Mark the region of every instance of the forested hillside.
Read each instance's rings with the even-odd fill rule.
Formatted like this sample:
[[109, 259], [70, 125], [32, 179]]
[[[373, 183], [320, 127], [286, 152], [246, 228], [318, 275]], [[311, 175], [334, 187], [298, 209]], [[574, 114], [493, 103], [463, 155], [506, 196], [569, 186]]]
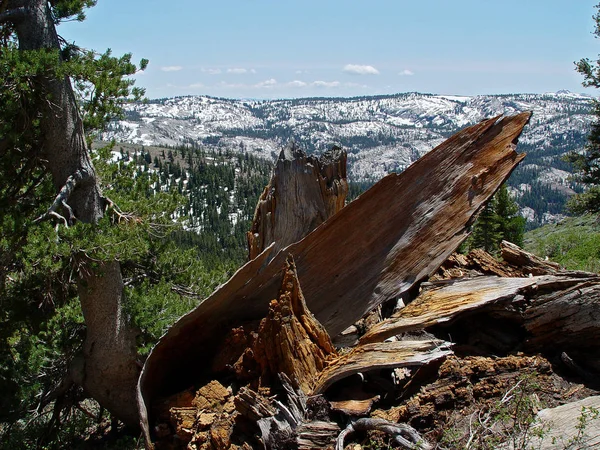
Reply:
[[236, 100], [196, 96], [151, 100], [147, 103], [126, 104], [126, 118], [113, 122], [102, 136], [106, 139], [146, 145], [198, 146], [215, 151], [247, 152], [273, 162], [283, 145], [292, 138], [309, 153], [319, 154], [335, 144], [348, 151], [349, 177], [353, 183], [372, 184], [388, 173], [401, 171], [459, 129], [488, 117], [530, 110], [533, 116], [521, 139], [520, 150], [529, 154], [523, 166], [518, 167], [508, 183], [521, 208], [521, 213], [532, 227], [559, 219], [567, 198], [582, 188], [568, 178], [573, 168], [561, 158], [570, 151], [582, 151], [591, 120], [591, 97], [563, 91], [557, 93], [498, 95], [468, 97], [414, 93], [352, 98], [316, 98], [266, 101]]
[[185, 248], [193, 248], [205, 259], [215, 259], [229, 258], [239, 264], [247, 257], [246, 248], [246, 235], [259, 197], [267, 183], [272, 167], [271, 163], [248, 153], [233, 152], [229, 150], [212, 152], [202, 148], [183, 146], [170, 148], [121, 144], [115, 146], [112, 152], [112, 160], [114, 164], [123, 165], [133, 164], [136, 168], [135, 176], [150, 176], [153, 180], [151, 185], [152, 195], [156, 192], [172, 192], [181, 195], [181, 201], [173, 215], [182, 225], [182, 230], [173, 232], [172, 237], [177, 243]]

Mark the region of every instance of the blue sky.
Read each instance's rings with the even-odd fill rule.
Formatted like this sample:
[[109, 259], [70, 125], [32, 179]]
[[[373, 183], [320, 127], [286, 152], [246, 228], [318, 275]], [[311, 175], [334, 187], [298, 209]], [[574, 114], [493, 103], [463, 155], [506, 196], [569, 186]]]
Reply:
[[132, 51], [135, 60], [148, 57], [150, 64], [146, 71], [136, 76], [137, 84], [146, 88], [149, 99], [194, 94], [236, 98], [291, 98], [313, 96], [345, 96], [387, 94], [412, 91], [461, 95], [550, 92], [564, 89], [596, 95], [595, 91], [581, 87], [581, 78], [574, 70], [573, 62], [583, 57], [596, 58], [600, 51], [600, 40], [592, 36], [594, 7], [600, 0], [343, 0], [233, 0], [223, 1], [173, 0], [169, 2], [153, 0], [99, 0], [97, 6], [88, 11], [86, 22], [61, 24], [58, 32], [68, 40], [99, 51], [111, 48], [116, 55]]

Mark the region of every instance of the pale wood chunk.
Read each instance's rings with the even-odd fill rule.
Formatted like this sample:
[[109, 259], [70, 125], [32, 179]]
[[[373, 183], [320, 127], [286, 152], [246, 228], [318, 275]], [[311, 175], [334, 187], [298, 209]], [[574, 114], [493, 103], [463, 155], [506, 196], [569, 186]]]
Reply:
[[600, 396], [594, 396], [553, 408], [545, 409], [538, 412], [536, 429], [542, 429], [542, 437], [537, 437], [533, 432], [529, 442], [532, 448], [547, 450], [555, 450], [567, 448], [585, 449], [600, 448], [600, 417], [598, 413], [600, 409]]
[[330, 401], [330, 405], [334, 411], [338, 411], [351, 416], [362, 416], [366, 415], [370, 412], [372, 407], [375, 402], [379, 400], [380, 396], [378, 395], [370, 398], [359, 400], [352, 399], [350, 400]]
[[449, 343], [437, 340], [424, 340], [420, 341], [401, 341], [378, 343], [361, 345], [331, 362], [320, 374], [312, 391], [312, 395], [320, 394], [337, 381], [354, 374], [371, 370], [411, 366], [419, 366], [443, 359], [452, 354]]

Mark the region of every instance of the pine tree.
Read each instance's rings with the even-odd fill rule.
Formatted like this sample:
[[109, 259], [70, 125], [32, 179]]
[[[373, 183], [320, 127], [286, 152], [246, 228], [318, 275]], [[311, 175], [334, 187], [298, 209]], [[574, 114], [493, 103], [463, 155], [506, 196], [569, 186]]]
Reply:
[[472, 234], [467, 243], [467, 247], [471, 249], [477, 248], [481, 248], [489, 253], [494, 254], [498, 252], [501, 240], [506, 240], [522, 247], [525, 227], [525, 219], [518, 214], [519, 209], [517, 204], [511, 197], [508, 191], [506, 184], [503, 184], [499, 190], [492, 198], [484, 208], [474, 224]]
[[[568, 204], [568, 209], [577, 214], [588, 212], [600, 213], [600, 102], [595, 98], [594, 103], [594, 119], [583, 154], [571, 153], [566, 156], [566, 160], [572, 164], [577, 174], [574, 179], [590, 186], [585, 193], [574, 196]], [[586, 57], [575, 63], [576, 69], [584, 77], [583, 86], [588, 87], [600, 88], [600, 54], [595, 62]], [[593, 17], [595, 21], [595, 27], [594, 34], [596, 38], [600, 38], [600, 3], [594, 7], [599, 11]]]
[[[116, 227], [109, 232], [112, 203], [102, 192], [100, 181], [89, 151], [91, 132], [99, 129], [121, 112], [120, 105], [125, 99], [139, 99], [144, 93], [127, 77], [138, 70], [128, 54], [116, 59], [109, 51], [100, 55], [65, 42], [57, 35], [56, 26], [64, 20], [85, 19], [84, 10], [96, 4], [95, 0], [3, 0], [0, 9], [0, 176], [3, 181], [0, 191], [0, 297], [4, 301], [0, 327], [3, 341], [20, 344], [8, 350], [0, 348], [0, 382], [10, 384], [16, 396], [3, 399], [0, 418], [19, 413], [12, 402], [24, 396], [24, 382], [12, 383], [6, 378], [30, 369], [14, 358], [13, 351], [23, 357], [50, 350], [32, 338], [48, 332], [48, 341], [62, 335], [72, 346], [71, 354], [59, 356], [71, 363], [68, 369], [56, 359], [58, 369], [41, 384], [39, 377], [30, 388], [41, 391], [37, 400], [42, 406], [67, 393], [82, 388], [123, 421], [134, 426], [138, 423], [135, 390], [139, 369], [136, 365], [135, 337], [123, 311], [123, 279], [117, 253], [96, 255], [90, 240], [122, 232]], [[73, 312], [75, 298], [79, 300], [85, 323], [85, 342], [76, 346], [63, 331], [64, 323], [53, 314], [63, 307]], [[54, 421], [61, 422], [60, 409]], [[106, 233], [98, 231], [106, 226]]]
[[526, 220], [518, 214], [520, 209], [517, 204], [510, 195], [506, 184], [503, 184], [499, 190], [495, 195], [496, 202], [495, 207], [495, 212], [498, 218], [498, 230], [502, 240], [506, 240], [519, 246], [523, 246], [524, 233]]
[[496, 202], [493, 197], [486, 205], [482, 211], [473, 227], [473, 231], [471, 237], [470, 248], [480, 248], [489, 253], [495, 253], [501, 238], [501, 234], [499, 230], [499, 218], [495, 211]]

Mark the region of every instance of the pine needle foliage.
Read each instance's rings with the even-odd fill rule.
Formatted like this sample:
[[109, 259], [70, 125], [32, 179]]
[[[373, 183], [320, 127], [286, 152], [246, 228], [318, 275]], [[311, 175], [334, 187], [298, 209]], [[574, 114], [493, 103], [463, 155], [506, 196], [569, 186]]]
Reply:
[[[576, 172], [574, 179], [588, 186], [587, 192], [574, 196], [568, 203], [567, 207], [573, 214], [600, 213], [600, 101], [594, 99], [594, 118], [584, 151], [581, 153], [573, 152], [566, 155], [565, 160], [573, 165]], [[600, 54], [594, 62], [586, 57], [575, 63], [576, 69], [584, 78], [583, 87], [600, 88]], [[598, 11], [593, 17], [595, 21], [595, 28], [593, 33], [596, 38], [600, 38], [600, 3], [595, 7]]]

